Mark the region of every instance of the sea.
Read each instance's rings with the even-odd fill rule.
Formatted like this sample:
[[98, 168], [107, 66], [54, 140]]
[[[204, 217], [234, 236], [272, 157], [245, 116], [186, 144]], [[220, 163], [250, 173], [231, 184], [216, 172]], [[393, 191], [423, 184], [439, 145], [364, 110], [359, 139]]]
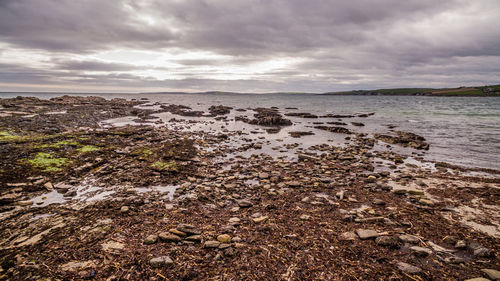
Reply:
[[[217, 121], [207, 117], [187, 117], [174, 116], [170, 113], [161, 113], [157, 115], [165, 122], [163, 126], [169, 126], [168, 122], [171, 118], [196, 120], [200, 121], [198, 125], [191, 125], [182, 129], [211, 131], [224, 130], [242, 130], [250, 134], [257, 131], [260, 139], [287, 139], [291, 142], [300, 143], [305, 146], [324, 143], [339, 144], [345, 143], [345, 136], [315, 129], [315, 122], [338, 121], [348, 123], [345, 127], [355, 132], [370, 134], [379, 133], [390, 133], [394, 130], [410, 132], [423, 136], [430, 145], [428, 152], [409, 151], [408, 154], [417, 154], [431, 161], [442, 161], [466, 167], [500, 170], [500, 97], [441, 97], [419, 96], [348, 96], [301, 94], [260, 94], [200, 93], [126, 94], [72, 93], [0, 93], [0, 98], [7, 98], [19, 96], [32, 96], [44, 99], [65, 95], [100, 96], [106, 98], [147, 99], [152, 109], [155, 102], [190, 106], [194, 110], [201, 110], [207, 112], [209, 107], [213, 105], [231, 106], [235, 109], [246, 109], [245, 112], [232, 110], [227, 120]], [[285, 117], [292, 120], [295, 125], [283, 128], [278, 134], [268, 134], [261, 128], [238, 121], [234, 121], [234, 116], [245, 115], [250, 117], [255, 113], [250, 109], [258, 107], [277, 107], [282, 114], [290, 112], [304, 112], [317, 115], [334, 114], [376, 113], [366, 118], [357, 118], [329, 119], [324, 118], [308, 119], [296, 117]], [[312, 131], [315, 135], [292, 139], [287, 134], [291, 131]], [[110, 122], [116, 124], [128, 122], [132, 119], [124, 118]], [[365, 126], [361, 127], [352, 125], [351, 122], [362, 122]]]

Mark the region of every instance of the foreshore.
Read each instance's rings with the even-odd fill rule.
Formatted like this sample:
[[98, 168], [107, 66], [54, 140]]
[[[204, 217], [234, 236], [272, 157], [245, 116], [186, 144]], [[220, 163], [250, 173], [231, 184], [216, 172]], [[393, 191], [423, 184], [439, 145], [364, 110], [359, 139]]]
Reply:
[[[370, 135], [346, 128], [347, 122], [362, 128], [363, 122], [349, 122], [351, 117], [368, 118], [377, 112], [317, 116], [303, 112], [283, 114], [280, 108], [233, 108], [221, 105], [207, 106], [207, 111], [195, 111], [184, 105], [153, 103], [146, 100], [105, 99], [97, 97], [64, 96], [47, 100], [27, 98], [0, 99], [0, 267], [0, 280], [367, 280], [465, 280], [478, 277], [498, 279], [500, 234], [500, 174], [497, 170], [461, 167], [443, 162], [424, 162], [422, 156], [430, 144], [422, 137], [409, 132]], [[306, 147], [301, 147], [301, 137], [314, 134], [310, 131], [292, 131], [286, 139], [270, 140], [265, 137], [295, 124], [291, 118], [318, 119], [313, 128], [346, 140], [342, 145], [327, 142]], [[221, 124], [215, 131], [195, 130], [203, 122], [208, 125]], [[249, 130], [230, 129], [233, 122], [248, 124]], [[405, 149], [419, 161], [412, 163], [397, 149]], [[173, 118], [163, 121], [157, 115], [164, 113], [172, 114]], [[233, 120], [226, 117], [231, 112], [242, 112]]]

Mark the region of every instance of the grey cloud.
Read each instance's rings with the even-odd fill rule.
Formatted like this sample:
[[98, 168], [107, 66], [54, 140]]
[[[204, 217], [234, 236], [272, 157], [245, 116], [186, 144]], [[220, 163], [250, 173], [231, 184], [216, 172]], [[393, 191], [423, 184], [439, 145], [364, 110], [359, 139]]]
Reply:
[[[180, 87], [200, 90], [269, 91], [323, 91], [400, 86], [457, 86], [467, 83], [476, 84], [498, 82], [500, 57], [500, 29], [494, 28], [500, 19], [500, 3], [496, 0], [445, 0], [441, 1], [427, 0], [354, 0], [348, 1], [304, 0], [212, 0], [171, 1], [87, 0], [78, 1], [64, 0], [0, 0], [0, 43], [16, 50], [40, 50], [56, 58], [49, 61], [54, 66], [45, 70], [24, 65], [6, 65], [0, 72], [0, 80], [4, 82], [94, 84], [127, 86], [134, 88]], [[115, 48], [122, 49], [168, 51], [182, 54], [188, 51], [201, 51], [223, 55], [219, 57], [173, 59], [164, 63], [177, 63], [176, 73], [188, 78], [163, 80], [141, 75], [141, 71], [152, 70], [168, 72], [173, 70], [161, 64], [146, 66], [107, 62], [84, 57]], [[284, 69], [274, 69], [242, 80], [207, 79], [210, 73], [205, 66], [219, 67], [218, 74], [224, 74], [221, 68], [232, 66], [248, 66], [250, 71], [253, 64], [296, 57], [297, 62]], [[0, 60], [5, 51], [0, 50]]]
[[[20, 47], [77, 53], [79, 52], [105, 49], [118, 45], [125, 47], [135, 47], [156, 48], [165, 46], [177, 36], [165, 26], [152, 26], [145, 24], [133, 16], [135, 12], [133, 7], [122, 1], [112, 0], [101, 1], [97, 0], [84, 0], [80, 1], [64, 0], [44, 0], [40, 1], [20, 0], [2, 0], [0, 14], [0, 40]], [[131, 11], [127, 11], [127, 6], [130, 7]]]
[[62, 70], [79, 71], [127, 71], [141, 69], [141, 67], [129, 64], [121, 63], [112, 63], [93, 60], [84, 61], [80, 60], [53, 60], [52, 63], [54, 63], [54, 69]]

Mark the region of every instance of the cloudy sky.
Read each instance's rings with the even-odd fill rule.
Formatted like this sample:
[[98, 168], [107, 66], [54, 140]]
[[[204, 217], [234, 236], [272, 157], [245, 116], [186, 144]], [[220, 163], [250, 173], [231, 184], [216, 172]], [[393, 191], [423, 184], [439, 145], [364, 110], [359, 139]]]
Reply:
[[0, 0], [0, 91], [138, 92], [155, 91], [199, 91], [214, 90], [248, 92], [300, 91], [315, 92], [396, 87], [448, 87], [500, 83], [500, 0], [329, 0], [131, 0]]

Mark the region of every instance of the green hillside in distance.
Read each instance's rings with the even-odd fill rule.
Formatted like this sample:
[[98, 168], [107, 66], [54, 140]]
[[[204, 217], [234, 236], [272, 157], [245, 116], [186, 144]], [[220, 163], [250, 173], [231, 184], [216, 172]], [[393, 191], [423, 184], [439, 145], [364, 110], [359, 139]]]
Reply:
[[388, 89], [366, 90], [359, 90], [336, 92], [332, 92], [324, 93], [324, 95], [388, 95], [401, 96], [408, 95], [431, 96], [500, 96], [500, 85], [488, 85], [486, 86], [469, 87], [449, 88], [436, 89], [434, 88], [400, 88]]

